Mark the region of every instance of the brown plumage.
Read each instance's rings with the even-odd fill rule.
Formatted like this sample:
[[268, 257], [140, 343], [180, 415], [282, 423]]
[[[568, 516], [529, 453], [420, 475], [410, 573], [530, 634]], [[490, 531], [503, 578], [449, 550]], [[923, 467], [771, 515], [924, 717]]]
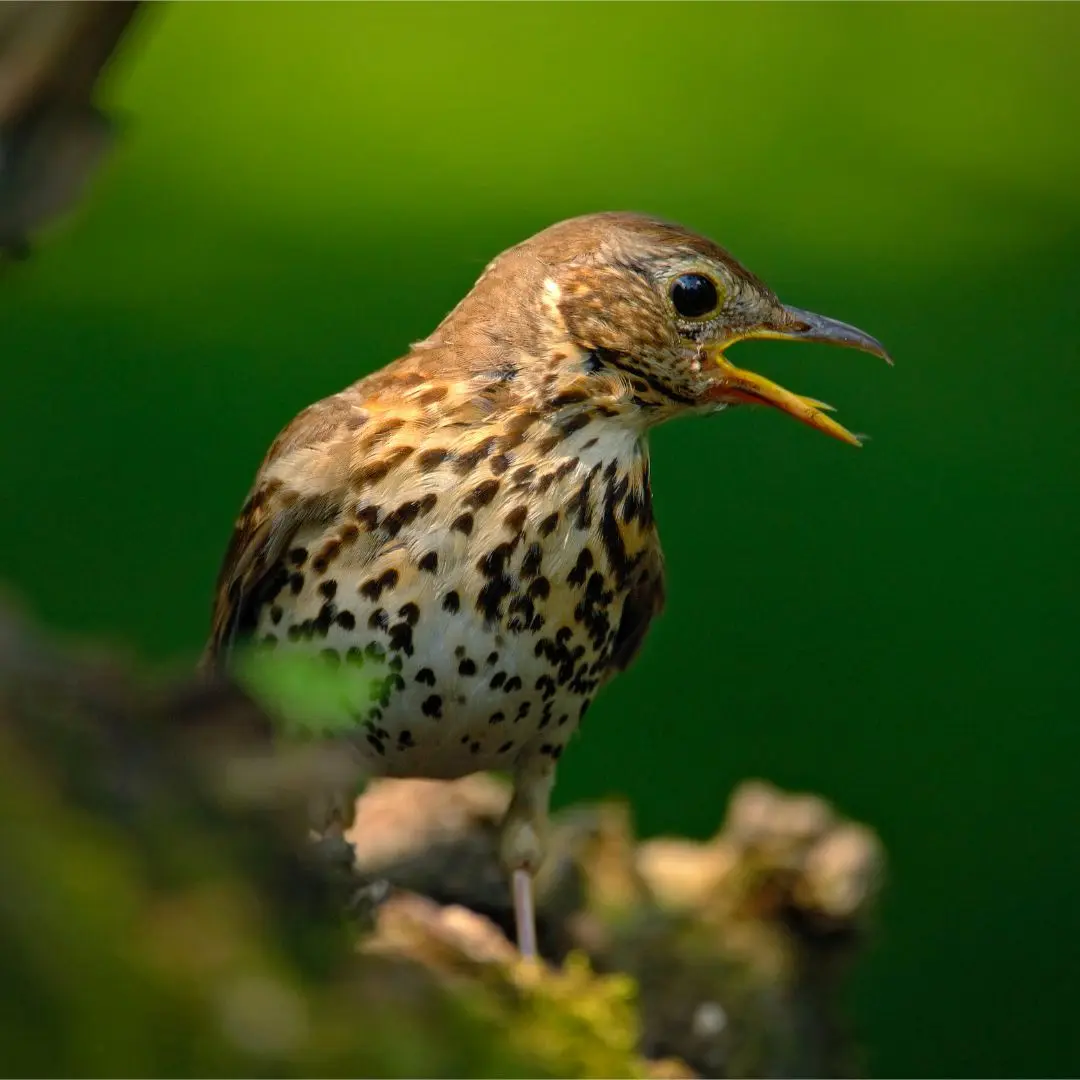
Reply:
[[[769, 289], [716, 245], [682, 228], [631, 214], [598, 214], [558, 224], [499, 256], [433, 334], [390, 365], [300, 413], [271, 446], [240, 515], [220, 574], [206, 664], [222, 663], [237, 640], [325, 654], [328, 662], [365, 666], [378, 675], [369, 698], [355, 702], [356, 733], [340, 745], [361, 774], [449, 778], [492, 767], [513, 772], [516, 790], [504, 831], [504, 856], [522, 884], [541, 858], [543, 824], [556, 763], [598, 689], [633, 660], [664, 600], [663, 562], [652, 511], [646, 434], [658, 423], [684, 413], [712, 413], [741, 402], [769, 403], [846, 442], [856, 441], [815, 403], [729, 364], [722, 350], [734, 340], [757, 337], [821, 340], [885, 355], [879, 343], [851, 327], [783, 306]], [[532, 951], [526, 889], [517, 892], [524, 951]]]

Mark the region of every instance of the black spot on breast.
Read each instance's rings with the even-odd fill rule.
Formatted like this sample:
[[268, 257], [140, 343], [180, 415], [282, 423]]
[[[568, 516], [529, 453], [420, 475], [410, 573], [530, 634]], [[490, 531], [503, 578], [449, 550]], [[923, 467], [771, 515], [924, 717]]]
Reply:
[[431, 694], [421, 703], [421, 710], [424, 715], [437, 719], [442, 718], [442, 698], [436, 694]]
[[[534, 612], [534, 603], [530, 596], [526, 594], [518, 594], [511, 601], [507, 609], [507, 614], [511, 615], [519, 612], [523, 617], [519, 622], [524, 626], [531, 623]], [[508, 624], [508, 629], [513, 629], [512, 625]]]
[[577, 587], [584, 585], [587, 575], [594, 565], [594, 557], [589, 547], [587, 546], [582, 548], [573, 568], [566, 579], [570, 585]]
[[489, 464], [493, 475], [500, 476], [509, 468], [510, 460], [507, 454], [500, 453], [493, 456]]
[[341, 544], [339, 540], [335, 539], [331, 539], [325, 543], [323, 547], [316, 557], [312, 561], [312, 568], [319, 574], [324, 573], [328, 567], [336, 558], [340, 552]]
[[326, 580], [321, 582], [318, 588], [319, 593], [327, 600], [333, 600], [337, 591], [337, 582], [334, 580]]
[[522, 576], [531, 578], [537, 575], [540, 571], [542, 559], [542, 550], [541, 545], [537, 542], [533, 542], [527, 550], [525, 556], [522, 561], [521, 570]]
[[471, 450], [457, 454], [454, 467], [457, 474], [464, 475], [476, 468], [480, 461], [489, 455], [494, 447], [495, 437], [487, 437]]
[[517, 506], [506, 514], [503, 520], [505, 526], [512, 531], [516, 533], [521, 531], [526, 521], [528, 514], [528, 510], [526, 506]]
[[418, 565], [420, 570], [431, 573], [437, 572], [438, 566], [438, 554], [434, 551], [429, 551], [419, 560]]
[[604, 587], [605, 582], [602, 574], [594, 571], [590, 577], [586, 589], [586, 599], [595, 603], [610, 603], [613, 596], [610, 592], [605, 594]]
[[463, 676], [471, 676], [476, 674], [477, 666], [473, 660], [467, 658], [460, 661], [458, 668], [459, 673]]
[[567, 509], [574, 518], [577, 528], [582, 530], [591, 528], [593, 519], [593, 509], [591, 495], [591, 489], [594, 477], [601, 466], [597, 464], [586, 477], [577, 492], [570, 501]]
[[434, 686], [436, 681], [434, 671], [429, 667], [423, 667], [415, 675], [416, 682], [430, 686]]
[[472, 513], [466, 512], [458, 516], [451, 525], [451, 529], [462, 533], [467, 536], [471, 534], [474, 524], [474, 519]]
[[505, 719], [505, 714], [501, 711], [495, 711], [489, 718], [489, 724], [497, 724], [503, 722]]
[[549, 535], [555, 530], [558, 525], [560, 514], [557, 512], [553, 512], [543, 519], [538, 526], [538, 531], [540, 536], [545, 537]]
[[508, 560], [514, 551], [517, 541], [501, 543], [479, 559], [476, 564], [477, 569], [484, 577], [494, 578], [503, 574]]
[[385, 756], [386, 751], [383, 742], [374, 735], [369, 733], [366, 737], [367, 741], [381, 756]]
[[309, 637], [317, 636], [326, 637], [333, 620], [336, 609], [333, 604], [324, 603], [315, 618], [305, 621], [305, 626], [310, 628]]
[[290, 589], [293, 595], [299, 595], [303, 588], [304, 582], [304, 575], [298, 572], [295, 572], [290, 575], [289, 582]]
[[308, 556], [308, 552], [306, 548], [302, 547], [295, 547], [289, 553], [289, 561], [294, 565], [298, 567], [303, 565]]
[[393, 538], [405, 527], [411, 524], [419, 515], [421, 508], [420, 502], [416, 500], [411, 500], [403, 503], [394, 510], [387, 514], [383, 521], [382, 525], [389, 538]]
[[356, 510], [356, 516], [359, 523], [364, 526], [366, 531], [370, 532], [377, 528], [379, 520], [379, 511], [377, 507], [368, 505]]
[[506, 574], [500, 573], [489, 580], [481, 589], [477, 597], [476, 610], [483, 615], [486, 621], [495, 621], [501, 617], [501, 601], [512, 591], [512, 581]]
[[283, 616], [283, 609], [276, 604], [271, 606], [270, 611], [270, 617], [273, 625], [277, 625], [280, 623]]
[[500, 485], [498, 480], [491, 479], [483, 482], [475, 487], [464, 499], [464, 505], [476, 509], [486, 506], [491, 503], [498, 491]]
[[[284, 566], [279, 564], [260, 590], [262, 603], [272, 603], [289, 582], [290, 578], [290, 571]], [[229, 587], [229, 597], [235, 603], [240, 603], [239, 581], [234, 581]], [[260, 600], [252, 597], [252, 613], [257, 610]]]
[[513, 748], [514, 744], [513, 740], [508, 740], [499, 747], [498, 753], [502, 754], [507, 752]]
[[414, 653], [412, 627], [406, 622], [400, 622], [393, 625], [390, 630], [389, 646], [391, 650], [404, 652], [408, 657]]
[[369, 617], [367, 625], [371, 629], [376, 630], [386, 630], [389, 625], [389, 616], [385, 609], [380, 607], [374, 610]]
[[493, 689], [497, 689], [503, 685], [507, 677], [505, 672], [499, 671], [491, 678], [489, 686]]
[[459, 594], [455, 591], [449, 591], [443, 599], [442, 606], [444, 610], [452, 614], [458, 612], [460, 608], [460, 599]]
[[550, 584], [547, 578], [541, 575], [534, 578], [530, 584], [528, 590], [528, 596], [535, 599], [546, 599], [550, 594]]
[[399, 575], [396, 569], [390, 568], [385, 571], [377, 578], [368, 579], [361, 585], [359, 590], [360, 594], [373, 601], [377, 601], [384, 591], [392, 590], [398, 581]]
[[521, 689], [522, 685], [521, 677], [513, 676], [505, 682], [504, 691], [507, 693], [511, 693]]
[[623, 589], [635, 564], [628, 556], [624, 538], [617, 517], [617, 508], [627, 491], [630, 482], [624, 476], [619, 482], [609, 481], [605, 493], [600, 526], [600, 535], [610, 566], [615, 578], [616, 588]]
[[414, 626], [418, 623], [420, 613], [418, 605], [413, 602], [409, 602], [401, 606], [398, 612], [399, 617], [403, 618], [410, 626]]
[[312, 560], [311, 565], [312, 569], [318, 574], [325, 573], [329, 566], [329, 562], [322, 554], [318, 555]]
[[553, 475], [554, 481], [560, 481], [566, 477], [578, 467], [579, 463], [579, 458], [573, 457], [562, 462], [554, 471]]
[[347, 631], [351, 631], [355, 628], [356, 622], [355, 617], [351, 611], [344, 610], [337, 613], [335, 620], [338, 626]]

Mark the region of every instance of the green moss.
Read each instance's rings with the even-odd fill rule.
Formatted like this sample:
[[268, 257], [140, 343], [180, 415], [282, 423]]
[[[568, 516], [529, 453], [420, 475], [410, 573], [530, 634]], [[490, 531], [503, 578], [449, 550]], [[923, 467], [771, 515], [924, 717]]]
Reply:
[[634, 1051], [639, 1041], [639, 1021], [636, 1006], [636, 990], [633, 980], [624, 975], [599, 976], [593, 973], [586, 957], [572, 953], [561, 970], [524, 969], [520, 980], [526, 992], [509, 1034], [511, 1045], [528, 1057], [544, 1064], [555, 1077], [645, 1077], [644, 1064]]

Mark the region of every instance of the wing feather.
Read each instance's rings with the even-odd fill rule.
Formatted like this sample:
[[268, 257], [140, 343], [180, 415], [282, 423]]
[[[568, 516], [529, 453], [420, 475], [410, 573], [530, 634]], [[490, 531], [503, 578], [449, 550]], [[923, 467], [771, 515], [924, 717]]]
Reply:
[[292, 539], [302, 530], [332, 523], [342, 512], [346, 500], [350, 454], [345, 443], [366, 418], [354, 395], [340, 394], [304, 409], [278, 436], [261, 465], [251, 491], [237, 519], [217, 580], [209, 640], [200, 665], [206, 670], [222, 666], [234, 641], [253, 628], [267, 588], [280, 572]]

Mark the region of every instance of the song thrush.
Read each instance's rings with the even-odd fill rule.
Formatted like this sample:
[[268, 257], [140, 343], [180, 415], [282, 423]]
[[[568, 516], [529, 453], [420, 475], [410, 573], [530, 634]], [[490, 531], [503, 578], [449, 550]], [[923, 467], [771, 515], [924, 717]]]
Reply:
[[[880, 342], [851, 326], [781, 304], [771, 290], [714, 243], [678, 226], [627, 213], [602, 213], [561, 222], [497, 257], [434, 332], [386, 367], [301, 412], [271, 446], [239, 516], [220, 576], [206, 663], [221, 663], [238, 639], [324, 655], [331, 664], [386, 666], [374, 692], [351, 703], [354, 728], [332, 745], [360, 775], [453, 778], [484, 769], [511, 771], [515, 787], [502, 832], [502, 854], [511, 876], [521, 952], [535, 953], [531, 878], [542, 858], [545, 820], [557, 762], [599, 688], [631, 663], [664, 599], [663, 561], [652, 510], [647, 435], [655, 425], [682, 414], [712, 414], [742, 402], [772, 406], [827, 434], [858, 446], [858, 439], [825, 414], [827, 406], [732, 365], [723, 351], [734, 342], [755, 337], [826, 342], [888, 358]], [[348, 825], [352, 791], [322, 792], [315, 827], [325, 833]]]

